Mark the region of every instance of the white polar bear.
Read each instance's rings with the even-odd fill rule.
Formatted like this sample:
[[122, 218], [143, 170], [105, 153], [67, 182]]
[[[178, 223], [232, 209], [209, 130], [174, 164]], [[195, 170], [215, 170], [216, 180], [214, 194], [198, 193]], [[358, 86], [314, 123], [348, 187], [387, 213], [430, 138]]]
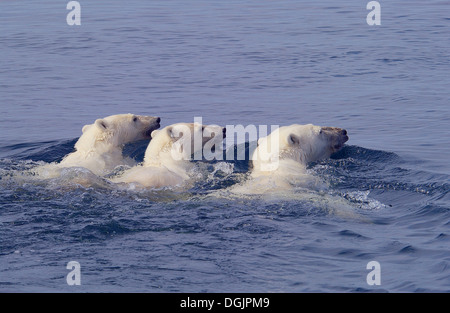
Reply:
[[308, 186], [312, 184], [317, 184], [317, 179], [307, 173], [306, 169], [307, 163], [327, 158], [333, 153], [339, 151], [348, 139], [347, 131], [341, 128], [316, 126], [311, 124], [306, 125], [292, 124], [294, 125], [280, 127], [274, 131], [269, 136], [258, 139], [258, 146], [253, 153], [251, 160], [253, 167], [251, 173], [251, 180], [244, 185], [238, 186], [233, 190], [240, 193], [260, 194], [276, 190], [280, 190], [284, 191], [290, 189], [294, 186]]
[[133, 165], [136, 163], [129, 158], [125, 159], [122, 154], [123, 147], [125, 144], [145, 139], [150, 139], [152, 132], [160, 127], [160, 117], [134, 115], [132, 114], [119, 114], [96, 120], [94, 124], [84, 126], [82, 130], [82, 135], [75, 145], [76, 151], [66, 156], [57, 167], [82, 167], [88, 169], [97, 175], [103, 175], [110, 172], [116, 167], [120, 165]]
[[226, 135], [226, 128], [214, 125], [210, 125], [206, 126], [198, 123], [178, 123], [166, 127], [160, 130], [155, 130], [152, 134], [152, 139], [146, 151], [143, 164], [132, 168], [126, 171], [120, 176], [112, 179], [113, 182], [120, 183], [136, 183], [145, 187], [160, 188], [165, 187], [186, 186], [187, 182], [190, 178], [194, 164], [189, 160], [192, 160], [192, 155], [196, 155], [200, 152], [201, 156], [209, 159], [222, 154], [221, 148], [221, 144]]

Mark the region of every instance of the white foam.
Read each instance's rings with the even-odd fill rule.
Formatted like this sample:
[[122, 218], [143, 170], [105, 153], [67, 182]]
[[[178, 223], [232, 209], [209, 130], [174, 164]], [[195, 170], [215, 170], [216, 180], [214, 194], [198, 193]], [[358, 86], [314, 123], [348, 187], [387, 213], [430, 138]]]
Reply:
[[348, 192], [343, 194], [343, 197], [352, 202], [359, 205], [360, 208], [367, 210], [377, 210], [386, 208], [387, 206], [379, 201], [371, 198], [369, 197], [370, 191], [371, 190], [366, 190], [368, 191], [358, 191]]
[[220, 162], [213, 164], [213, 166], [214, 169], [208, 176], [209, 179], [213, 179], [215, 174], [219, 171], [220, 171], [228, 175], [232, 174], [234, 171], [234, 165], [233, 163], [224, 162]]

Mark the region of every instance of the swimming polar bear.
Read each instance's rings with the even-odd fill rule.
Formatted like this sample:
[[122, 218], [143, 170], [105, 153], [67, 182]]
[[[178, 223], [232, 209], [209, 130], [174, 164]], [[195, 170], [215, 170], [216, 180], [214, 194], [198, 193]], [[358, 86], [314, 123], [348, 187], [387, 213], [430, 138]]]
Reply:
[[144, 187], [160, 188], [167, 187], [184, 186], [189, 179], [193, 169], [192, 156], [201, 152], [203, 157], [205, 152], [213, 153], [212, 150], [217, 151], [214, 153], [221, 153], [220, 148], [222, 142], [226, 135], [226, 128], [213, 125], [206, 126], [198, 123], [178, 123], [166, 127], [160, 130], [153, 131], [152, 135], [152, 139], [146, 150], [143, 164], [132, 168], [126, 171], [121, 175], [111, 180], [116, 183], [127, 183], [131, 184], [136, 183]]
[[250, 177], [250, 181], [241, 186], [237, 186], [234, 190], [240, 193], [260, 194], [277, 190], [282, 191], [296, 187], [306, 187], [320, 184], [320, 180], [307, 173], [306, 168], [308, 163], [316, 161], [330, 157], [332, 153], [339, 151], [348, 140], [347, 131], [341, 128], [316, 126], [311, 124], [306, 125], [293, 124], [293, 125], [280, 127], [267, 136], [259, 139], [257, 147], [253, 153], [251, 160], [253, 166]]
[[160, 127], [160, 117], [145, 116], [130, 114], [119, 114], [96, 120], [94, 124], [84, 126], [82, 130], [82, 134], [75, 146], [76, 151], [67, 155], [57, 166], [62, 168], [71, 167], [82, 167], [87, 169], [100, 176], [108, 173], [116, 167], [120, 165], [127, 165], [131, 166], [136, 164], [133, 159], [123, 157], [122, 151], [125, 144], [145, 139], [150, 139], [152, 132]]
[[330, 157], [332, 153], [339, 151], [348, 140], [347, 131], [341, 128], [316, 126], [311, 124], [306, 125], [292, 124], [294, 125], [280, 127], [267, 136], [259, 139], [257, 147], [251, 156], [251, 169], [242, 182], [225, 189], [212, 191], [204, 196], [205, 199], [248, 199], [252, 201], [256, 199], [277, 203], [288, 201], [295, 201], [301, 206], [312, 207], [318, 210], [343, 217], [361, 220], [365, 219], [355, 212], [356, 206], [346, 199], [330, 190], [328, 184], [320, 178], [310, 173], [307, 169], [307, 163], [316, 161]]

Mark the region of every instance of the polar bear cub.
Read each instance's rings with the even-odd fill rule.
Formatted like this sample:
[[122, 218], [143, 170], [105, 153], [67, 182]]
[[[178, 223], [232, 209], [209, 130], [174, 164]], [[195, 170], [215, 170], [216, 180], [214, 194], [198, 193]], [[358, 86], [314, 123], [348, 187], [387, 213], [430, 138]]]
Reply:
[[236, 186], [233, 191], [240, 193], [260, 194], [275, 190], [284, 191], [291, 189], [295, 186], [308, 186], [319, 183], [315, 178], [307, 173], [306, 169], [307, 163], [316, 161], [330, 157], [332, 153], [339, 151], [348, 140], [347, 131], [344, 129], [332, 127], [321, 127], [310, 124], [306, 125], [293, 124], [293, 125], [280, 127], [267, 136], [259, 139], [257, 147], [253, 153], [251, 160], [253, 165], [250, 178], [244, 185]]
[[160, 127], [160, 117], [134, 115], [132, 114], [119, 114], [96, 120], [94, 124], [84, 126], [82, 130], [82, 134], [75, 146], [76, 151], [68, 155], [60, 162], [59, 167], [81, 167], [86, 168], [98, 175], [102, 175], [111, 171], [116, 167], [120, 165], [133, 165], [134, 161], [130, 159], [125, 159], [122, 154], [123, 146], [128, 143], [150, 138], [152, 132]]
[[152, 139], [146, 150], [143, 164], [132, 168], [126, 171], [120, 176], [114, 179], [113, 182], [120, 183], [137, 183], [145, 187], [159, 188], [184, 185], [190, 178], [190, 174], [193, 167], [192, 156], [196, 155], [200, 152], [202, 156], [206, 156], [205, 151], [211, 154], [218, 153], [222, 153], [221, 148], [221, 144], [226, 135], [226, 128], [214, 125], [204, 125], [197, 123], [178, 123], [166, 127], [160, 130], [153, 131], [152, 135]]

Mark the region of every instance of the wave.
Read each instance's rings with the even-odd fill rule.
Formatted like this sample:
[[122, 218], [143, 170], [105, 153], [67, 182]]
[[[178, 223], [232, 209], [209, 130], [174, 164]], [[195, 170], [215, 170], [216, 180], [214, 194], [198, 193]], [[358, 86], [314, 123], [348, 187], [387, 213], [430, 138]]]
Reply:
[[[329, 159], [313, 163], [308, 166], [308, 173], [325, 181], [328, 187], [326, 192], [333, 197], [338, 196], [361, 208], [370, 210], [391, 207], [399, 203], [410, 203], [410, 201], [434, 201], [442, 203], [449, 203], [449, 176], [428, 172], [412, 168], [408, 163], [395, 153], [348, 145]], [[36, 178], [33, 169], [54, 162], [58, 162], [67, 154], [73, 151], [73, 146], [77, 139], [19, 144], [1, 147], [0, 151], [4, 158], [0, 159], [0, 184], [4, 187], [14, 188], [17, 184], [31, 184], [60, 192], [78, 188], [92, 188], [105, 192], [133, 192], [133, 188], [119, 188], [105, 179], [96, 176], [86, 170], [79, 168], [64, 169], [59, 176], [41, 180]], [[227, 157], [240, 149], [245, 149], [245, 159], [206, 162], [196, 161], [195, 174], [197, 179], [195, 185], [182, 195], [180, 190], [167, 188], [160, 190], [134, 190], [135, 194], [153, 199], [171, 200], [209, 194], [214, 191], [223, 190], [246, 180], [251, 167], [249, 158], [253, 144], [248, 142], [240, 146], [236, 145], [227, 150]], [[142, 162], [148, 142], [144, 140], [125, 146], [124, 155], [134, 158], [138, 162]], [[316, 190], [305, 190], [300, 188], [294, 192], [298, 193], [318, 192]], [[299, 202], [300, 197], [288, 197], [284, 194], [277, 199], [295, 199]], [[119, 173], [124, 168], [119, 168], [112, 175]], [[392, 193], [396, 194], [397, 200], [392, 200]], [[174, 191], [175, 197], [168, 196]], [[89, 181], [87, 187], [83, 182]]]
[[7, 159], [20, 160], [42, 161], [48, 163], [61, 161], [64, 156], [74, 151], [74, 145], [78, 139], [69, 139], [71, 140], [50, 141], [27, 143], [22, 143], [0, 147], [0, 157]]
[[[406, 264], [421, 275], [407, 290], [414, 290], [421, 286], [422, 280], [432, 282], [422, 288], [430, 290], [447, 288], [440, 283], [446, 275], [448, 251], [450, 208], [449, 180], [445, 175], [430, 173], [414, 167], [395, 153], [368, 149], [357, 146], [347, 146], [327, 160], [309, 164], [307, 172], [327, 183], [328, 188], [322, 190], [298, 188], [289, 193], [237, 196], [226, 193], [230, 188], [246, 180], [250, 169], [248, 152], [245, 160], [196, 162], [196, 173], [201, 177], [190, 190], [163, 189], [159, 190], [120, 188], [82, 168], [67, 168], [59, 177], [38, 180], [31, 174], [33, 169], [57, 161], [73, 149], [74, 139], [29, 145], [25, 144], [1, 148], [10, 156], [0, 159], [0, 214], [2, 218], [0, 257], [31, 260], [38, 253], [46, 252], [45, 260], [54, 260], [82, 251], [89, 262], [107, 259], [114, 247], [114, 258], [119, 258], [126, 265], [119, 269], [126, 272], [130, 264], [148, 269], [148, 259], [160, 260], [160, 267], [155, 269], [157, 275], [163, 277], [162, 285], [180, 281], [164, 274], [164, 269], [169, 262], [176, 269], [188, 258], [190, 265], [200, 255], [213, 264], [223, 264], [239, 276], [256, 268], [255, 274], [270, 272], [276, 263], [287, 278], [299, 264], [311, 273], [326, 271], [335, 272], [338, 265], [344, 264], [342, 277], [349, 276], [351, 283], [361, 270], [353, 271], [351, 265], [377, 260], [385, 267]], [[145, 141], [126, 147], [125, 154], [141, 159], [146, 146]], [[388, 290], [401, 290], [406, 288], [386, 281], [382, 285]], [[399, 267], [400, 279], [410, 281], [411, 274]], [[33, 262], [22, 262], [22, 269], [28, 271]], [[91, 182], [89, 188], [76, 182], [83, 179]], [[216, 285], [223, 281], [223, 275], [218, 275]], [[16, 277], [7, 277], [5, 281], [15, 281]], [[317, 275], [311, 275], [308, 279], [315, 281]], [[296, 275], [304, 280], [305, 272]], [[209, 279], [217, 279], [213, 271]], [[246, 151], [250, 152], [250, 145], [246, 144]], [[259, 271], [266, 266], [270, 271]], [[325, 285], [320, 288], [334, 289]]]

